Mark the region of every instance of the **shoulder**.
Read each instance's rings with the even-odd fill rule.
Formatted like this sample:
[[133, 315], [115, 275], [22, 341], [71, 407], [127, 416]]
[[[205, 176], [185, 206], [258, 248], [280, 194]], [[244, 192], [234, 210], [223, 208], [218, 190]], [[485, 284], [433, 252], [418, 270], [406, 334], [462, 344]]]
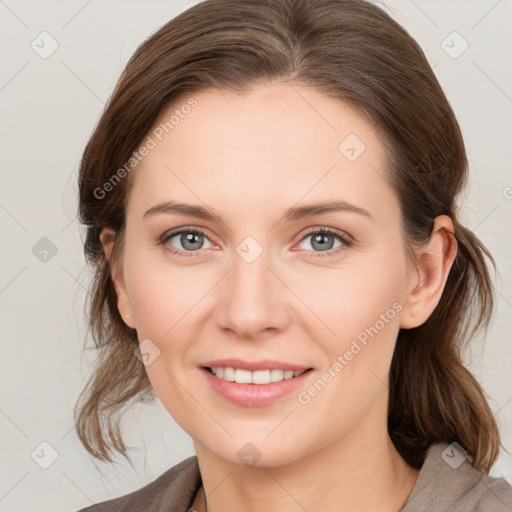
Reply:
[[495, 478], [484, 472], [479, 471], [471, 465], [466, 453], [457, 449], [454, 443], [435, 443], [429, 447], [426, 458], [414, 488], [401, 512], [426, 512], [448, 510], [455, 512], [512, 512], [512, 487], [504, 478]]
[[483, 486], [479, 491], [481, 493], [476, 504], [475, 505], [474, 512], [512, 512], [512, 487], [504, 478], [494, 478], [487, 475], [484, 475], [481, 481]]
[[197, 458], [195, 455], [186, 459], [174, 466], [145, 486], [129, 494], [95, 504], [83, 509], [77, 512], [139, 512], [143, 510], [147, 512], [186, 512], [192, 502], [201, 482]]

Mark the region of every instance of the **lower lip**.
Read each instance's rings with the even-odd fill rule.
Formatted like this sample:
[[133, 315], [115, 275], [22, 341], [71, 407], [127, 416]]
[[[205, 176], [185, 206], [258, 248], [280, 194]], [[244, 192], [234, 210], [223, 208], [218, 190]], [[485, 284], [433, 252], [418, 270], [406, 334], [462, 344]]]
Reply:
[[220, 395], [226, 399], [238, 405], [249, 407], [258, 407], [268, 405], [289, 394], [304, 384], [309, 377], [313, 370], [304, 371], [300, 376], [266, 384], [241, 384], [218, 378], [209, 371], [204, 368], [199, 368], [214, 390]]

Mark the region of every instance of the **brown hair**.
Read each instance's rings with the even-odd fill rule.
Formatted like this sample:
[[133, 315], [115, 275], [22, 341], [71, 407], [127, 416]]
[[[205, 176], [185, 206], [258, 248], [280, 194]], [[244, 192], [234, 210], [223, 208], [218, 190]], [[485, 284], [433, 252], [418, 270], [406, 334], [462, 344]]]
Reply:
[[383, 10], [363, 0], [206, 0], [179, 14], [146, 40], [131, 57], [84, 151], [79, 176], [79, 217], [88, 228], [84, 248], [87, 260], [95, 272], [87, 308], [89, 326], [98, 352], [96, 367], [75, 408], [76, 426], [79, 438], [90, 453], [100, 460], [112, 461], [111, 451], [127, 454], [120, 431], [120, 414], [129, 402], [154, 399], [145, 368], [133, 354], [138, 344], [136, 331], [126, 326], [118, 312], [116, 294], [99, 238], [102, 229], [109, 226], [116, 231], [113, 259], [122, 253], [126, 201], [132, 176], [117, 181], [106, 197], [98, 198], [98, 191], [129, 160], [164, 109], [188, 95], [212, 87], [243, 93], [260, 81], [282, 80], [311, 87], [324, 94], [347, 102], [376, 126], [387, 150], [387, 173], [401, 204], [404, 239], [411, 256], [411, 248], [428, 242], [436, 215], [450, 215], [459, 249], [440, 302], [428, 320], [421, 327], [400, 330], [391, 364], [388, 415], [388, 432], [400, 455], [415, 469], [422, 466], [427, 448], [436, 441], [457, 442], [468, 452], [476, 469], [489, 471], [501, 447], [498, 427], [483, 390], [461, 361], [462, 351], [479, 327], [487, 328], [494, 305], [494, 292], [485, 257], [495, 266], [493, 258], [476, 236], [459, 222], [456, 200], [466, 184], [468, 164], [461, 132], [452, 108], [417, 42]]

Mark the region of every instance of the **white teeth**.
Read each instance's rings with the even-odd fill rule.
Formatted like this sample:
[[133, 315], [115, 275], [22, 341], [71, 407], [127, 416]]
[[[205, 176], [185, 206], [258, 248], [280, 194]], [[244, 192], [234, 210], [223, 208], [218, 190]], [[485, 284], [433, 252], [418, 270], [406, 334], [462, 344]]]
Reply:
[[252, 376], [253, 372], [247, 370], [239, 369], [235, 369], [235, 377], [234, 381], [238, 383], [249, 384], [253, 383], [252, 382]]
[[290, 379], [301, 375], [305, 370], [296, 371], [279, 369], [250, 371], [242, 369], [237, 369], [230, 367], [214, 367], [210, 369], [214, 375], [221, 379], [242, 384], [266, 384]]
[[235, 381], [235, 372], [233, 368], [229, 367], [225, 368], [224, 369], [224, 374], [223, 378], [226, 380], [231, 381]]
[[273, 369], [271, 370], [270, 371], [270, 381], [273, 382], [279, 381], [283, 380], [284, 376], [284, 371], [279, 369]]

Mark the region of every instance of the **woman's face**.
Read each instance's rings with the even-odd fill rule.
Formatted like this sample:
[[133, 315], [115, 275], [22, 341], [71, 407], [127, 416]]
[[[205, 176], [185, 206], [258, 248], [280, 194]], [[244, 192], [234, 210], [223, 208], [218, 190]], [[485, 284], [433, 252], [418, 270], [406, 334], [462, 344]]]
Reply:
[[[388, 372], [407, 297], [418, 277], [408, 269], [401, 232], [399, 202], [384, 179], [384, 148], [372, 126], [341, 101], [326, 97], [309, 88], [275, 83], [258, 86], [244, 95], [211, 89], [198, 93], [167, 110], [157, 124], [169, 122], [150, 133], [146, 154], [133, 172], [134, 186], [129, 197], [119, 300], [119, 311], [133, 315], [128, 324], [136, 328], [149, 379], [163, 405], [195, 442], [227, 462], [274, 466], [298, 460], [336, 442], [363, 442], [385, 432]], [[232, 383], [233, 377], [240, 381], [277, 379], [273, 384]], [[309, 370], [292, 379], [280, 370]], [[210, 373], [205, 367], [234, 368]], [[337, 203], [337, 209], [320, 207]]]

